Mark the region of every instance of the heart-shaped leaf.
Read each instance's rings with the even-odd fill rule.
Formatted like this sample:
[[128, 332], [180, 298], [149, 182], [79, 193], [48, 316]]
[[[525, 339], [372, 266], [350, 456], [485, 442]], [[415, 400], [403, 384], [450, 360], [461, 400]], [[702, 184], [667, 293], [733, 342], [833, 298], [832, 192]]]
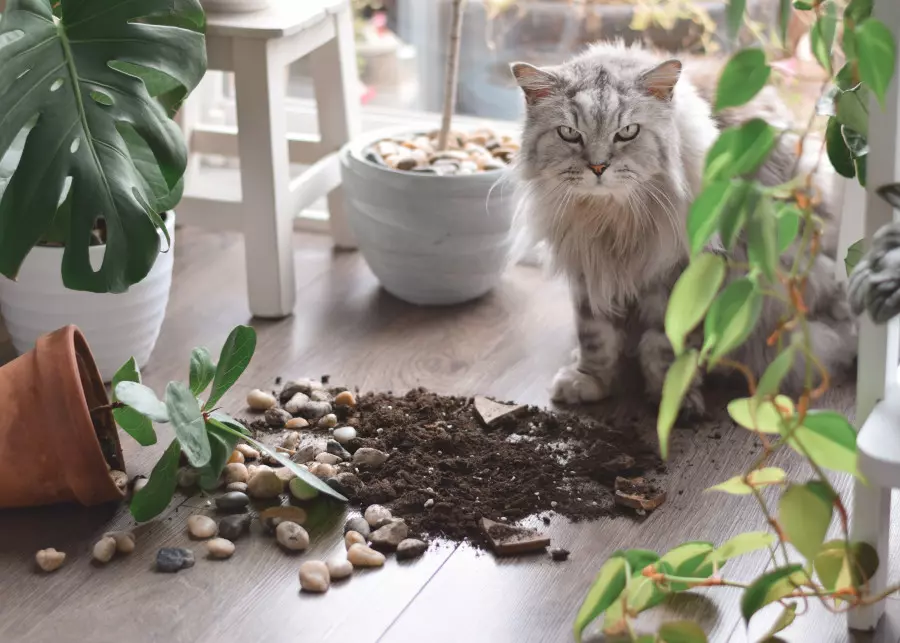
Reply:
[[210, 396], [203, 409], [208, 410], [214, 407], [215, 405], [237, 380], [249, 364], [255, 351], [257, 337], [254, 329], [247, 326], [238, 326], [231, 331], [222, 348], [214, 377]]
[[819, 552], [832, 519], [834, 499], [833, 492], [826, 484], [816, 481], [801, 485], [791, 485], [782, 496], [779, 505], [779, 523], [789, 540], [807, 560], [812, 561]]
[[730, 58], [722, 72], [717, 87], [715, 102], [715, 111], [720, 111], [727, 108], [743, 105], [750, 101], [767, 83], [772, 69], [766, 62], [766, 56], [762, 49], [749, 48], [741, 50]]
[[197, 468], [202, 468], [209, 463], [211, 456], [211, 449], [202, 413], [196, 399], [187, 386], [181, 382], [173, 381], [168, 384], [166, 391], [166, 407], [178, 440], [191, 465]]
[[776, 537], [770, 532], [757, 531], [740, 534], [727, 541], [709, 555], [710, 559], [720, 563], [751, 552], [770, 547], [776, 542]]
[[130, 504], [130, 511], [136, 521], [141, 522], [149, 520], [161, 513], [167, 507], [173, 496], [177, 485], [177, 474], [181, 449], [176, 438], [168, 447], [154, 467], [147, 483], [141, 490], [135, 493]]
[[884, 108], [887, 88], [894, 71], [896, 56], [896, 46], [890, 30], [881, 21], [870, 18], [857, 25], [853, 31], [858, 55], [859, 71], [862, 81], [870, 87]]
[[669, 369], [665, 378], [659, 410], [657, 428], [661, 454], [664, 460], [668, 455], [669, 436], [678, 414], [683, 400], [696, 374], [698, 367], [699, 353], [694, 349], [679, 356]]
[[[156, 443], [157, 438], [150, 419], [132, 407], [125, 407], [114, 409], [113, 414], [117, 424], [130, 435], [142, 446], [149, 446]], [[128, 382], [141, 383], [141, 377], [135, 360], [132, 356], [117, 372], [112, 378], [113, 402], [119, 401], [115, 394], [116, 387], [122, 382]]]
[[190, 362], [189, 379], [189, 383], [191, 391], [195, 396], [199, 396], [207, 388], [214, 377], [216, 369], [215, 365], [209, 352], [205, 347], [197, 347], [192, 352]]
[[719, 491], [735, 495], [748, 495], [752, 493], [752, 489], [777, 484], [783, 483], [786, 478], [786, 474], [782, 469], [775, 467], [767, 467], [750, 472], [745, 481], [744, 476], [736, 476], [724, 482], [709, 488], [708, 491]]
[[752, 119], [739, 127], [725, 129], [707, 154], [705, 176], [708, 181], [714, 181], [733, 178], [754, 172], [763, 162], [775, 144], [775, 130], [761, 119]]
[[576, 641], [581, 641], [584, 629], [600, 615], [605, 612], [622, 593], [625, 588], [628, 570], [628, 564], [624, 558], [616, 557], [608, 559], [602, 567], [583, 602], [576, 617], [574, 624], [574, 633]]
[[752, 616], [764, 606], [790, 595], [802, 581], [800, 577], [803, 567], [798, 564], [776, 569], [757, 578], [744, 592], [741, 602], [741, 612], [744, 619], [747, 623]]
[[700, 323], [717, 294], [726, 274], [726, 262], [721, 256], [708, 253], [704, 253], [692, 260], [675, 284], [668, 303], [665, 319], [665, 330], [676, 354], [681, 354], [684, 350], [684, 343], [687, 336]]
[[115, 398], [148, 418], [153, 422], [162, 423], [169, 422], [169, 414], [165, 403], [158, 399], [154, 391], [138, 382], [126, 380], [116, 384], [114, 391]]

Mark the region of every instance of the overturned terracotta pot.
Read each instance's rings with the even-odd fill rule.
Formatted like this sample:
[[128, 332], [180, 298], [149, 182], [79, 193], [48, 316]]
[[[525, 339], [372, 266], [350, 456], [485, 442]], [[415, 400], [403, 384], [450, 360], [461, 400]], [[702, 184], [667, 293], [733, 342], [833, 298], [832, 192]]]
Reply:
[[0, 456], [4, 460], [0, 472], [0, 508], [23, 507], [65, 502], [76, 502], [89, 506], [122, 499], [123, 493], [108, 474], [110, 469], [124, 470], [124, 462], [114, 419], [108, 407], [109, 399], [90, 350], [81, 332], [73, 325], [37, 338], [34, 349], [0, 368]]

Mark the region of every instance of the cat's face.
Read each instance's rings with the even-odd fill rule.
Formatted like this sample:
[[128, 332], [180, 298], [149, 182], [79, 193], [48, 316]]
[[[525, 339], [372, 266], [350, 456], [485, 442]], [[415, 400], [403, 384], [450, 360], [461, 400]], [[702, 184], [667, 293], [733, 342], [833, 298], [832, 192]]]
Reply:
[[553, 187], [559, 186], [583, 195], [606, 195], [625, 202], [632, 192], [640, 191], [642, 182], [650, 181], [668, 167], [672, 136], [678, 136], [672, 125], [672, 94], [681, 70], [679, 61], [670, 61], [658, 66], [642, 69], [636, 66], [599, 66], [582, 62], [544, 71], [523, 63], [515, 63], [511, 68], [525, 94], [527, 103], [527, 117], [519, 162], [527, 178], [539, 178]]

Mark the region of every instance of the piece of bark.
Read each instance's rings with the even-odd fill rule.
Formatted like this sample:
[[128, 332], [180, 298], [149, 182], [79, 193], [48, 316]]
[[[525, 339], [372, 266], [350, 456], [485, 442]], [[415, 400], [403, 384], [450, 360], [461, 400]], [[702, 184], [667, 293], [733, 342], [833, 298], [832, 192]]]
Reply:
[[511, 555], [528, 553], [543, 550], [550, 544], [550, 538], [530, 529], [512, 526], [490, 520], [482, 517], [481, 523], [483, 531], [487, 536], [495, 553], [502, 555]]
[[487, 426], [492, 426], [505, 417], [514, 416], [525, 409], [525, 405], [503, 404], [489, 399], [483, 396], [476, 396], [473, 401], [476, 412], [482, 422]]
[[667, 500], [666, 492], [650, 484], [643, 478], [629, 478], [617, 477], [615, 481], [615, 500], [617, 504], [646, 511], [653, 511]]

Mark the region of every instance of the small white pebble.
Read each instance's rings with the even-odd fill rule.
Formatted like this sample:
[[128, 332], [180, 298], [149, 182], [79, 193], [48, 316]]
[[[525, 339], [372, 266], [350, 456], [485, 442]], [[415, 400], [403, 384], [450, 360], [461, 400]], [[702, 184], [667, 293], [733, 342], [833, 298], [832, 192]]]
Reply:
[[428, 470], [429, 473], [433, 473], [434, 470], [433, 467], [429, 467]]
[[578, 497], [576, 499], [577, 502], [581, 502], [582, 500], [582, 498]]
[[231, 557], [235, 550], [235, 546], [232, 541], [222, 538], [214, 538], [206, 542], [208, 555], [210, 558], [219, 559], [226, 559]]
[[596, 506], [599, 504], [595, 501], [592, 501], [592, 506]]
[[538, 492], [534, 492], [535, 497], [536, 496], [538, 496], [541, 494]]
[[391, 406], [387, 406], [386, 409], [388, 410], [392, 410], [393, 407]]
[[551, 501], [550, 505], [552, 508], [556, 508], [558, 506], [558, 502], [556, 501]]
[[508, 520], [507, 517], [502, 517], [501, 516], [500, 521], [504, 521], [504, 522]]
[[376, 429], [376, 431], [377, 434], [381, 434], [385, 431], [384, 430], [383, 428], [380, 428]]
[[218, 530], [216, 522], [210, 517], [203, 515], [192, 515], [187, 520], [187, 527], [190, 534], [193, 538], [200, 539], [206, 539], [215, 536]]
[[424, 507], [427, 509], [430, 508], [434, 505], [434, 499], [429, 499], [424, 503]]
[[52, 572], [62, 566], [66, 558], [66, 554], [53, 548], [49, 548], [38, 551], [35, 556], [36, 563], [44, 572]]
[[95, 561], [105, 564], [111, 560], [117, 549], [115, 538], [107, 536], [101, 539], [93, 546], [92, 555]]

